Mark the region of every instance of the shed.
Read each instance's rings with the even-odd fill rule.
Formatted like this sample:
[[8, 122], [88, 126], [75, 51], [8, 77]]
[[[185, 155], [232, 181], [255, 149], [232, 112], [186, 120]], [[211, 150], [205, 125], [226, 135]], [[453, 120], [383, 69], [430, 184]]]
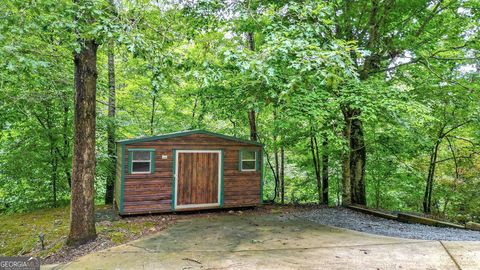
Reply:
[[261, 143], [201, 130], [191, 130], [161, 135], [123, 140], [117, 141], [117, 156], [115, 194], [115, 205], [120, 215], [198, 210], [206, 209], [244, 207], [262, 204], [263, 173], [263, 147]]

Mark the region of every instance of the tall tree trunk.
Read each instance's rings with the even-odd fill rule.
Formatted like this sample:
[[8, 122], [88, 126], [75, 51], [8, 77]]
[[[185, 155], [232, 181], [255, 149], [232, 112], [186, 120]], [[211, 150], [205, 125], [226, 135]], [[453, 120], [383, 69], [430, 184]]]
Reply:
[[284, 161], [285, 157], [284, 150], [284, 146], [282, 145], [280, 149], [280, 157], [281, 161], [280, 168], [280, 177], [281, 195], [281, 204], [284, 204], [285, 200], [285, 183], [284, 179], [285, 173], [285, 166]]
[[88, 40], [83, 42], [82, 46], [79, 52], [74, 52], [75, 80], [75, 94], [74, 129], [73, 162], [72, 160], [72, 176], [70, 230], [67, 241], [67, 245], [78, 245], [89, 241], [96, 238], [94, 207], [94, 187], [95, 165], [95, 140], [96, 118], [96, 92], [97, 70], [96, 64], [97, 52], [97, 45], [94, 40]]
[[351, 175], [351, 181], [352, 203], [362, 205], [366, 205], [365, 182], [365, 171], [366, 153], [364, 140], [363, 127], [362, 121], [359, 118], [360, 112], [354, 109], [351, 124], [351, 142], [350, 161], [351, 167], [350, 171]]
[[58, 164], [57, 157], [55, 153], [55, 150], [53, 146], [52, 145], [50, 150], [51, 158], [51, 176], [52, 186], [53, 198], [52, 205], [53, 207], [57, 207], [57, 180], [58, 176], [57, 172]]
[[64, 164], [64, 173], [68, 184], [70, 189], [71, 189], [71, 169], [69, 165], [69, 157], [70, 147], [68, 134], [69, 130], [68, 120], [69, 114], [68, 96], [64, 93], [62, 94], [63, 110], [63, 128], [62, 132], [63, 142], [63, 149], [62, 160]]
[[351, 171], [350, 173], [351, 168], [350, 164], [351, 140], [350, 141], [351, 133], [351, 120], [349, 114], [348, 116], [348, 111], [342, 109], [345, 121], [345, 125], [343, 131], [343, 135], [345, 140], [347, 144], [347, 151], [344, 152], [342, 158], [342, 205], [349, 205], [352, 203], [351, 184]]
[[318, 152], [318, 147], [317, 145], [315, 136], [311, 135], [310, 140], [310, 145], [314, 167], [315, 172], [317, 189], [318, 199], [319, 204], [322, 203], [322, 180], [320, 166], [320, 162]]
[[154, 135], [154, 125], [156, 106], [156, 92], [152, 99], [152, 103], [150, 119], [150, 135]]
[[328, 138], [323, 139], [322, 148], [322, 197], [322, 204], [324, 205], [328, 205], [329, 203], [329, 165], [328, 144]]
[[275, 179], [275, 190], [274, 188], [275, 194], [275, 198], [279, 196], [280, 185], [279, 160], [278, 146], [276, 122], [277, 120], [277, 109], [275, 106], [273, 113], [274, 130], [273, 139], [274, 154], [275, 168], [275, 175], [278, 175]]
[[[249, 110], [248, 115], [249, 124], [250, 130], [250, 140], [255, 141], [259, 140], [258, 139], [256, 124], [256, 120], [255, 111], [253, 108]], [[247, 38], [248, 48], [252, 51], [256, 50], [255, 49], [254, 35], [251, 31], [246, 34]]]
[[254, 109], [250, 109], [248, 113], [249, 122], [250, 132], [250, 140], [255, 141], [259, 140], [258, 139], [256, 125], [256, 118]]
[[430, 157], [430, 161], [425, 191], [423, 202], [423, 207], [424, 213], [431, 213], [431, 201], [433, 189], [433, 185], [436, 166], [438, 153], [439, 146], [441, 142], [440, 138], [436, 143], [432, 150]]
[[116, 157], [115, 142], [115, 133], [116, 125], [115, 121], [116, 107], [116, 98], [115, 75], [115, 63], [114, 44], [111, 42], [108, 55], [108, 76], [109, 88], [108, 111], [108, 120], [109, 118], [107, 129], [107, 153], [109, 157], [110, 161], [109, 172], [107, 176], [105, 198], [105, 204], [112, 204], [113, 200], [114, 186], [116, 173], [115, 172]]
[[275, 194], [275, 198], [278, 197], [279, 193], [280, 185], [279, 164], [279, 156], [277, 144], [277, 137], [275, 134], [273, 137], [274, 149], [274, 153], [275, 171], [275, 175], [277, 175], [277, 177], [275, 179], [275, 186], [274, 190]]
[[57, 190], [58, 168], [58, 160], [56, 148], [56, 140], [53, 134], [53, 125], [51, 120], [51, 116], [50, 109], [51, 104], [46, 104], [46, 121], [45, 119], [47, 129], [50, 147], [50, 153], [51, 173], [52, 195], [53, 195], [52, 206], [55, 207], [57, 206]]
[[363, 130], [363, 124], [360, 118], [360, 110], [346, 107], [347, 108], [342, 108], [345, 122], [344, 132], [344, 137], [347, 142], [347, 153], [344, 154], [343, 159], [343, 174], [342, 178], [343, 188], [343, 205], [356, 204], [366, 205], [365, 182], [365, 173], [366, 153]]

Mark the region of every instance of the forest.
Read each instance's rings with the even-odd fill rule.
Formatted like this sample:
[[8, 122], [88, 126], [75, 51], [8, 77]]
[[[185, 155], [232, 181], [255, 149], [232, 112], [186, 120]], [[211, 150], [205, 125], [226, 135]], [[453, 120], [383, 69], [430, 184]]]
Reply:
[[[3, 0], [0, 9], [0, 214], [67, 205], [87, 186], [93, 184], [92, 197], [96, 205], [112, 204], [117, 140], [186, 130], [201, 129], [265, 143], [264, 198], [265, 203], [296, 204], [314, 203], [330, 205], [360, 204], [374, 208], [423, 213], [457, 222], [480, 221], [480, 3], [476, 0], [329, 0], [325, 1], [195, 0], [109, 0], [37, 1]], [[88, 196], [79, 202], [88, 206]]]

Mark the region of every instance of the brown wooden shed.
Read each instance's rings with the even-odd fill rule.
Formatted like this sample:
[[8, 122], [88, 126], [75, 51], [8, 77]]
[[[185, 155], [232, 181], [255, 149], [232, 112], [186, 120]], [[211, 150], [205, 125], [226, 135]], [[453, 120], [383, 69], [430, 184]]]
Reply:
[[253, 206], [262, 204], [263, 174], [263, 147], [261, 143], [240, 139], [233, 137], [201, 130], [192, 130], [155, 136], [123, 140], [117, 142], [117, 157], [115, 192], [115, 205], [120, 215], [182, 211], [219, 208], [227, 208]]

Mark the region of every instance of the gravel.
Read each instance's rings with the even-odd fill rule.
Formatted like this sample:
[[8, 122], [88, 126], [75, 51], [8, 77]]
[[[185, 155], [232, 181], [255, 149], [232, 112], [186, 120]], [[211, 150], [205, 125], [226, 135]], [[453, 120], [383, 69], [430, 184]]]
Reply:
[[344, 208], [339, 207], [337, 208], [319, 208], [297, 213], [294, 215], [320, 224], [349, 229], [357, 231], [380, 235], [413, 239], [430, 240], [468, 241], [480, 241], [480, 231], [476, 231], [451, 228], [445, 228], [429, 226], [418, 224], [410, 224], [381, 218], [365, 214]]

